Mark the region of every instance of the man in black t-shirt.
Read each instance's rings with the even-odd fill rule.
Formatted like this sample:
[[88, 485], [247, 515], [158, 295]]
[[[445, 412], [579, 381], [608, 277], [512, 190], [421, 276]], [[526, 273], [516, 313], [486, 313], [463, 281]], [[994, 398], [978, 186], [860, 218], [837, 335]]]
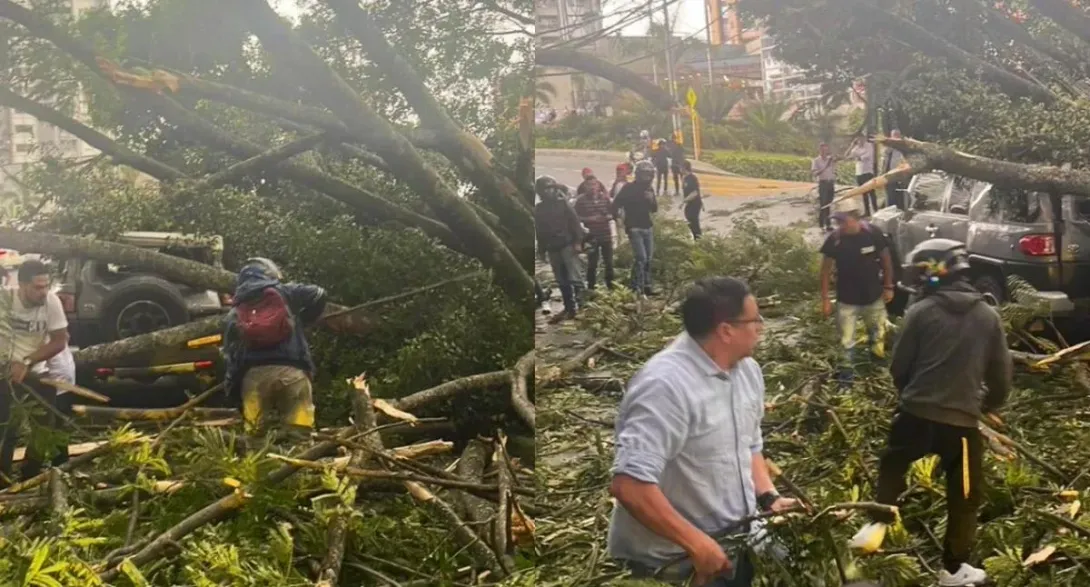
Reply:
[[684, 215], [692, 233], [694, 240], [700, 240], [702, 233], [700, 222], [700, 213], [704, 210], [703, 197], [698, 179], [692, 170], [692, 165], [690, 161], [683, 161], [680, 166], [684, 174], [683, 187], [683, 200], [682, 204]]
[[634, 261], [631, 278], [631, 287], [636, 293], [648, 296], [652, 295], [651, 282], [651, 262], [654, 250], [653, 235], [653, 215], [658, 209], [653, 184], [656, 171], [651, 162], [644, 160], [635, 165], [634, 181], [621, 188], [611, 205], [611, 211], [615, 217], [619, 211], [624, 210], [625, 226], [632, 248]]
[[893, 272], [888, 243], [881, 231], [861, 221], [859, 202], [855, 197], [837, 203], [833, 216], [838, 228], [827, 237], [821, 249], [823, 257], [821, 275], [822, 312], [827, 318], [834, 312], [830, 296], [830, 283], [834, 266], [836, 271], [836, 317], [844, 359], [840, 375], [841, 385], [849, 385], [851, 381], [857, 322], [862, 319], [867, 331], [871, 355], [880, 359], [884, 358], [884, 339], [886, 319], [885, 304], [893, 299]]

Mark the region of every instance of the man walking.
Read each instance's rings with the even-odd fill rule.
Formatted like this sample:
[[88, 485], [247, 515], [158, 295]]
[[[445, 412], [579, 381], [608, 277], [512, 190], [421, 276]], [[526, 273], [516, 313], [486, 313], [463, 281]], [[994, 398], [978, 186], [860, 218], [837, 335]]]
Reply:
[[819, 207], [818, 220], [819, 226], [826, 231], [831, 231], [830, 212], [828, 207], [834, 199], [835, 193], [836, 167], [837, 159], [830, 154], [830, 146], [824, 142], [819, 145], [819, 155], [812, 160], [811, 171], [812, 176], [818, 183]]
[[[633, 166], [629, 163], [625, 162], [617, 165], [615, 172], [615, 178], [609, 192], [611, 202], [615, 200], [621, 188], [628, 183], [628, 176], [633, 173]], [[616, 216], [611, 230], [615, 248], [620, 242], [620, 236], [626, 232], [623, 227], [623, 213]]]
[[668, 177], [670, 152], [665, 139], [660, 139], [655, 142], [656, 148], [650, 156], [656, 170], [655, 189], [657, 195], [664, 195], [669, 187], [669, 181]]
[[579, 188], [583, 191], [576, 201], [575, 208], [578, 217], [589, 233], [585, 243], [587, 255], [587, 267], [586, 284], [588, 292], [595, 291], [598, 261], [602, 259], [604, 266], [604, 281], [607, 289], [612, 290], [614, 274], [613, 256], [614, 250], [611, 229], [613, 220], [610, 200], [604, 185], [594, 177], [593, 171], [588, 168], [583, 170], [584, 182]]
[[885, 304], [891, 301], [894, 293], [892, 264], [887, 241], [881, 232], [864, 223], [860, 219], [858, 202], [854, 197], [838, 202], [834, 216], [839, 227], [826, 238], [821, 250], [823, 257], [820, 274], [823, 316], [829, 317], [833, 310], [830, 294], [830, 284], [834, 267], [836, 271], [836, 318], [840, 341], [844, 353], [840, 379], [842, 386], [848, 386], [852, 379], [857, 324], [861, 319], [866, 328], [871, 354], [877, 358], [883, 358], [886, 315]]
[[681, 181], [683, 173], [683, 164], [687, 161], [684, 146], [676, 136], [669, 144], [671, 165], [671, 174], [673, 179], [674, 191], [676, 195], [682, 194]]
[[[6, 381], [0, 391], [0, 435], [2, 439], [0, 450], [0, 485], [7, 486], [12, 480], [13, 458], [20, 424], [12, 418], [12, 406], [17, 398], [25, 398], [34, 409], [44, 412], [34, 420], [38, 426], [57, 428], [56, 417], [57, 403], [56, 388], [27, 379], [28, 374], [42, 375], [48, 361], [68, 348], [67, 316], [60, 300], [50, 289], [52, 280], [48, 267], [39, 260], [26, 260], [18, 268], [18, 289], [0, 290], [0, 309], [9, 334], [0, 338], [0, 350], [6, 357]], [[23, 480], [40, 474], [44, 459], [52, 452], [52, 466], [58, 466], [68, 460], [68, 443], [66, 433], [59, 433], [56, 446], [41, 446], [38, 442], [29, 441], [21, 470]], [[35, 394], [38, 399], [31, 399], [28, 394]], [[40, 405], [39, 400], [45, 401], [46, 406]]]
[[[1012, 364], [1000, 317], [967, 281], [968, 255], [963, 243], [946, 239], [933, 239], [922, 242], [910, 253], [901, 278], [906, 284], [916, 287], [922, 297], [906, 311], [901, 335], [894, 348], [890, 372], [900, 397], [890, 430], [887, 448], [880, 460], [876, 499], [883, 504], [896, 505], [899, 496], [906, 490], [905, 476], [913, 462], [928, 455], [938, 454], [946, 477], [947, 525], [938, 585], [945, 587], [980, 585], [988, 579], [985, 572], [968, 564], [976, 533], [978, 507], [981, 499], [983, 445], [977, 419], [1002, 407], [1012, 386]], [[889, 524], [895, 523], [895, 514], [878, 514], [852, 538], [851, 547], [868, 553], [879, 549]], [[982, 384], [986, 385], [986, 393], [981, 395]]]
[[694, 240], [699, 240], [702, 235], [700, 223], [700, 213], [704, 210], [703, 199], [699, 181], [692, 169], [691, 161], [683, 161], [682, 170], [684, 174], [683, 187], [683, 200], [682, 204], [684, 215], [692, 233]]
[[539, 258], [549, 262], [562, 295], [564, 311], [550, 318], [551, 324], [574, 318], [583, 293], [583, 283], [578, 255], [582, 248], [583, 228], [573, 208], [567, 201], [565, 188], [550, 176], [540, 176], [535, 183], [535, 189], [540, 199], [534, 211]]
[[[862, 135], [857, 135], [853, 140], [848, 152], [848, 157], [856, 162], [856, 177], [857, 185], [861, 186], [874, 178], [874, 145]], [[872, 213], [879, 211], [876, 193], [872, 190], [863, 194], [864, 210], [864, 217], [869, 217]]]
[[[893, 205], [905, 211], [904, 192], [907, 186], [907, 180], [902, 179], [887, 183], [886, 188], [887, 199], [886, 206]], [[904, 160], [903, 154], [899, 151], [887, 146], [885, 152], [883, 159], [883, 163], [880, 169], [881, 173], [885, 174], [897, 168]], [[893, 129], [890, 134], [890, 138], [897, 139], [901, 139], [902, 135], [900, 129]]]
[[624, 186], [612, 203], [611, 209], [615, 216], [620, 210], [624, 210], [625, 226], [632, 245], [634, 260], [631, 282], [632, 289], [639, 294], [649, 296], [653, 294], [651, 287], [651, 262], [653, 255], [653, 223], [652, 216], [658, 208], [655, 192], [652, 185], [656, 170], [649, 161], [641, 161], [636, 165], [634, 181]]
[[[610, 523], [608, 543], [610, 555], [641, 577], [654, 576], [674, 584], [683, 584], [695, 573], [695, 584], [719, 587], [749, 587], [754, 577], [754, 566], [744, 550], [726, 553], [716, 539], [732, 535], [747, 536], [751, 529], [740, 521], [760, 510], [779, 511], [794, 506], [796, 500], [780, 497], [775, 491], [762, 450], [761, 421], [763, 417], [765, 388], [761, 368], [752, 357], [764, 326], [755, 300], [744, 283], [726, 276], [699, 280], [688, 293], [680, 308], [685, 331], [655, 356], [632, 378], [620, 405], [615, 432], [615, 453], [610, 490], [617, 503]], [[667, 565], [680, 555], [686, 558], [680, 565]]]
[[233, 305], [225, 320], [224, 351], [226, 372], [225, 385], [230, 397], [241, 397], [243, 418], [248, 431], [253, 434], [262, 434], [278, 426], [278, 436], [283, 439], [298, 439], [309, 434], [314, 425], [314, 406], [312, 396], [312, 382], [315, 370], [304, 328], [317, 320], [325, 308], [327, 297], [325, 290], [319, 286], [282, 282], [281, 272], [275, 263], [266, 258], [253, 258], [246, 261], [238, 275]]

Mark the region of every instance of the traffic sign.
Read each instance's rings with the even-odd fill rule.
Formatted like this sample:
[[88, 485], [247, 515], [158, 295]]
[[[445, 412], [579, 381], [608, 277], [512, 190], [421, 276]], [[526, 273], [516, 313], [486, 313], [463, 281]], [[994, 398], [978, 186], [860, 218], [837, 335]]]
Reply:
[[694, 108], [696, 104], [697, 100], [697, 96], [694, 90], [690, 87], [687, 93], [687, 103], [689, 104], [690, 108]]

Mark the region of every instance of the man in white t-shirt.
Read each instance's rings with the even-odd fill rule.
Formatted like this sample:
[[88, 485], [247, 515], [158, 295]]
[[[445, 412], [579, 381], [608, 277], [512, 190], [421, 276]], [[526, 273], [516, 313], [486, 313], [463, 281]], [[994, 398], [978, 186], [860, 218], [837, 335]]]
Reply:
[[[19, 428], [18, 423], [10, 421], [14, 393], [25, 394], [24, 385], [30, 388], [54, 409], [48, 409], [31, 399], [31, 404], [38, 404], [38, 410], [45, 409], [46, 415], [38, 420], [38, 425], [55, 426], [56, 392], [54, 388], [25, 380], [28, 373], [45, 373], [48, 361], [66, 349], [68, 345], [67, 318], [59, 298], [50, 290], [51, 278], [48, 267], [39, 260], [27, 260], [18, 269], [18, 289], [0, 292], [0, 319], [6, 321], [5, 337], [0, 337], [0, 361], [7, 360], [4, 373], [8, 382], [0, 388], [0, 437], [4, 438], [0, 452], [0, 471], [6, 479], [0, 479], [0, 484], [11, 479], [13, 455]], [[30, 445], [22, 466], [23, 479], [29, 478], [40, 473], [46, 448]], [[55, 448], [58, 453], [51, 459], [54, 467], [67, 460], [67, 441]]]

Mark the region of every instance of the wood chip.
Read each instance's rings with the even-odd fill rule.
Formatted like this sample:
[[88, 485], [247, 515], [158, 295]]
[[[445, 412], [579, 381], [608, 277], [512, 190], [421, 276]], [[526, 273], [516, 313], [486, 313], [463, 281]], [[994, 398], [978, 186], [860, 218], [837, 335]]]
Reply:
[[1024, 567], [1028, 568], [1046, 561], [1051, 555], [1055, 553], [1056, 549], [1054, 546], [1049, 545], [1028, 556], [1022, 563]]
[[382, 399], [376, 399], [372, 402], [375, 409], [380, 412], [393, 419], [408, 422], [414, 427], [418, 422], [418, 418], [411, 414], [398, 409]]
[[391, 451], [393, 457], [400, 459], [414, 459], [426, 456], [449, 453], [453, 449], [454, 443], [449, 441], [439, 440], [435, 440], [426, 442], [393, 448]]

